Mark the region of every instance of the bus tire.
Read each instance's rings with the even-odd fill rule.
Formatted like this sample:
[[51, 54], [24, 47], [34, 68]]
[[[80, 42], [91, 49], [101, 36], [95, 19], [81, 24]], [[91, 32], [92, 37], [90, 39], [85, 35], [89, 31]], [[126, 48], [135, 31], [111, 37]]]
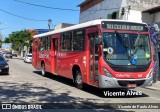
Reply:
[[82, 89], [83, 88], [83, 84], [82, 77], [80, 70], [76, 70], [75, 75], [74, 81], [75, 79], [74, 83], [75, 81], [75, 85], [78, 89]]
[[41, 65], [41, 74], [42, 76], [46, 76], [45, 65], [43, 62]]

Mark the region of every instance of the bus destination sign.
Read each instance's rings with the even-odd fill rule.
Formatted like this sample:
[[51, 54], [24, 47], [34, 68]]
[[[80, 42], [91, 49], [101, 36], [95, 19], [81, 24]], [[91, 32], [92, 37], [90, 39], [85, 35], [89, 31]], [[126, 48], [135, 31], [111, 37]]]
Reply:
[[108, 22], [103, 21], [102, 24], [102, 28], [104, 28], [112, 30], [124, 30], [139, 31], [148, 31], [147, 26], [144, 24], [133, 23], [123, 22], [110, 22], [106, 21]]

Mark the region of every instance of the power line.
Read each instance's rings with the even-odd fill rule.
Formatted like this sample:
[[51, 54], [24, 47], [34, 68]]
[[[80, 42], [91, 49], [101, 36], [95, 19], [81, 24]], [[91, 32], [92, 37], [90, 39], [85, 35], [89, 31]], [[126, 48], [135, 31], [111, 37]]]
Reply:
[[78, 11], [80, 10], [70, 9], [58, 8], [51, 7], [42, 5], [32, 4], [34, 3], [25, 2], [17, 0], [14, 0], [14, 1], [26, 4], [35, 6], [40, 7], [52, 9], [57, 10], [63, 10], [74, 11]]
[[[46, 8], [56, 10], [61, 10], [65, 11], [63, 10], [72, 11], [79, 11], [81, 10], [70, 9], [60, 8], [52, 7], [41, 5], [31, 3], [27, 2], [24, 2], [19, 0], [15, 0], [13, 1], [19, 2], [25, 4], [32, 5], [33, 6]], [[85, 10], [88, 11], [96, 11], [107, 10], [120, 9], [122, 7], [117, 7], [119, 8], [112, 8], [104, 9], [90, 10]]]
[[0, 11], [4, 12], [13, 16], [23, 19], [35, 21], [49, 21], [47, 20], [38, 20], [30, 18], [23, 17], [12, 13], [4, 10], [2, 9], [0, 9]]

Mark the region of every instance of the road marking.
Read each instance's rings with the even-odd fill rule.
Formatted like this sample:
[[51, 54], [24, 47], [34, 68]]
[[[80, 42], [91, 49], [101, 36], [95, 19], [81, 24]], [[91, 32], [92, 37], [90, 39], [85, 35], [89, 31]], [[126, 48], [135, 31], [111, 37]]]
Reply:
[[160, 99], [152, 97], [149, 97], [156, 100], [160, 100]]

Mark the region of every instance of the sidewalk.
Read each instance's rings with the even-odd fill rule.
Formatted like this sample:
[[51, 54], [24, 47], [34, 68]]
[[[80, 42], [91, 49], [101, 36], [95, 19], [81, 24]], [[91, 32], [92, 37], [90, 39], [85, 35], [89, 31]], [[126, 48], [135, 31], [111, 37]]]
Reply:
[[143, 87], [148, 89], [160, 91], [160, 81], [156, 81], [158, 82], [152, 84], [152, 86]]

